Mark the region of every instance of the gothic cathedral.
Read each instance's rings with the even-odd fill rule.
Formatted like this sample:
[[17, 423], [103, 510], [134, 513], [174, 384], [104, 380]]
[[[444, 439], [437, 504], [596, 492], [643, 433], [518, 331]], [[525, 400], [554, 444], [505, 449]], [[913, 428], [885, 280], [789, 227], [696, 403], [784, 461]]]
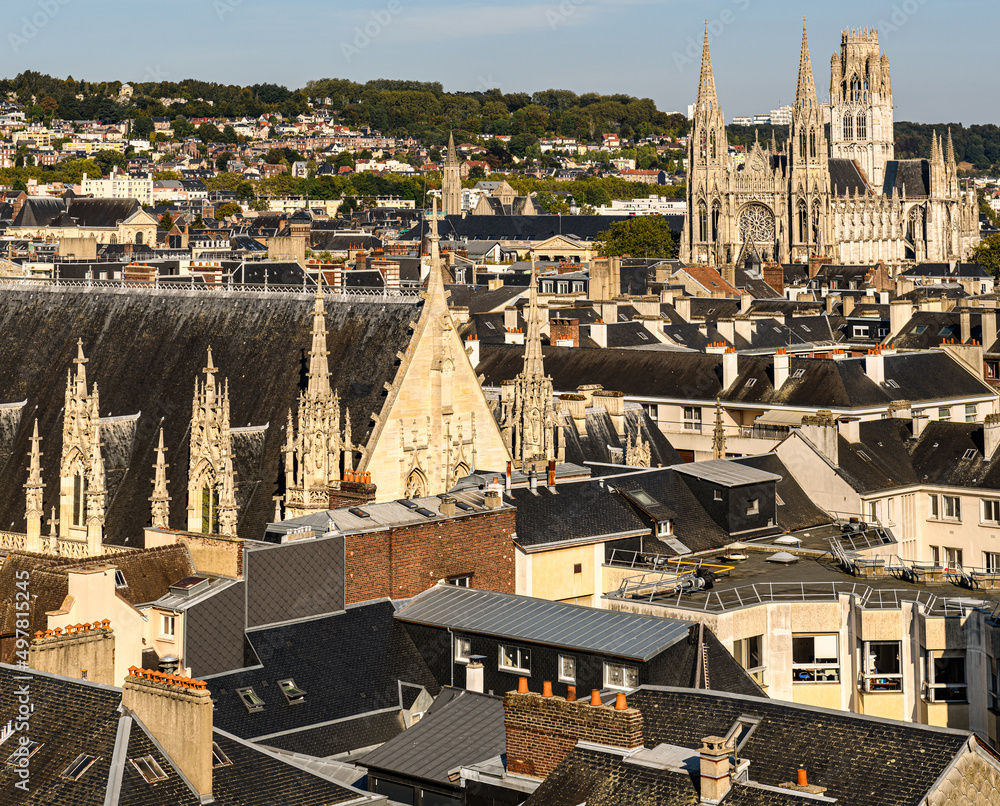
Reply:
[[880, 51], [877, 31], [843, 31], [840, 52], [832, 57], [830, 105], [819, 104], [804, 28], [795, 102], [788, 143], [755, 143], [743, 153], [730, 154], [722, 111], [718, 103], [706, 29], [696, 106], [689, 143], [688, 211], [681, 246], [681, 260], [721, 266], [803, 262], [811, 255], [825, 255], [844, 265], [883, 262], [896, 268], [904, 264], [965, 259], [978, 241], [978, 211], [974, 192], [960, 188], [951, 136], [935, 136], [929, 160], [895, 160], [889, 58]]

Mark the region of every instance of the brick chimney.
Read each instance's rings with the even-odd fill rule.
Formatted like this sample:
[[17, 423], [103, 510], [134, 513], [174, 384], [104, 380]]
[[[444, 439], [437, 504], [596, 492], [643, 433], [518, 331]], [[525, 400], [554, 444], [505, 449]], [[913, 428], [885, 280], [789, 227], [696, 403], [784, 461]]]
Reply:
[[816, 415], [803, 417], [801, 425], [801, 434], [807, 439], [835, 466], [839, 466], [839, 445], [838, 441], [839, 433], [835, 418], [830, 411], [819, 411]]
[[338, 489], [330, 489], [329, 508], [334, 509], [343, 507], [362, 506], [375, 501], [377, 488], [371, 481], [371, 474], [348, 470], [344, 472], [344, 477], [340, 484]]
[[599, 693], [595, 704], [590, 704], [595, 699], [570, 701], [561, 697], [530, 693], [507, 692], [504, 699], [507, 759], [508, 772], [543, 779], [560, 763], [579, 741], [630, 750], [643, 746], [643, 720], [641, 712], [622, 703], [611, 705], [600, 704]]
[[813, 279], [817, 274], [821, 266], [832, 264], [832, 258], [828, 257], [811, 255], [808, 260], [808, 275], [809, 279]]
[[579, 347], [580, 343], [579, 336], [579, 319], [560, 318], [550, 320], [550, 343], [557, 346], [564, 346]]
[[210, 796], [212, 791], [212, 776], [213, 706], [210, 694], [204, 681], [132, 667], [122, 689], [122, 705], [141, 720], [200, 796]]
[[783, 297], [784, 295], [783, 269], [781, 265], [777, 264], [768, 264], [763, 267], [762, 271], [763, 281]]
[[700, 802], [704, 804], [716, 804], [721, 802], [731, 789], [729, 751], [725, 738], [716, 736], [709, 736], [702, 739], [703, 743], [699, 751], [700, 757]]
[[29, 648], [29, 665], [37, 670], [109, 685], [118, 685], [121, 681], [115, 679], [114, 667], [115, 653], [115, 638], [108, 619], [101, 621], [36, 632]]

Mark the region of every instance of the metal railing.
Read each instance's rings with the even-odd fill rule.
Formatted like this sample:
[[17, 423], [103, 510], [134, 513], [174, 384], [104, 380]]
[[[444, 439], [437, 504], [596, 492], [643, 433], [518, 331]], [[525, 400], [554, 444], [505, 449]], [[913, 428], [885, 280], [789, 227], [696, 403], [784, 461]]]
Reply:
[[837, 602], [842, 595], [856, 596], [858, 606], [864, 609], [899, 609], [905, 601], [923, 606], [929, 615], [964, 616], [975, 610], [986, 611], [993, 620], [997, 619], [1000, 602], [990, 599], [971, 597], [947, 597], [924, 591], [908, 589], [883, 589], [855, 583], [756, 583], [726, 590], [690, 591], [678, 585], [676, 579], [666, 579], [663, 574], [647, 573], [624, 580], [616, 593], [608, 595], [613, 599], [634, 601], [708, 612], [726, 612], [763, 604], [790, 602]]
[[[0, 277], [0, 284], [7, 286], [66, 288], [90, 288], [124, 290], [167, 290], [209, 293], [232, 293], [312, 295], [314, 289], [300, 285], [248, 284], [227, 281], [216, 283], [198, 282], [198, 275], [192, 275], [190, 279], [186, 278], [173, 279], [157, 277], [149, 281], [128, 281], [120, 279], [81, 279], [13, 277]], [[334, 290], [329, 287], [325, 292], [327, 299], [335, 301], [407, 301], [419, 298], [420, 290], [413, 288], [352, 287]]]

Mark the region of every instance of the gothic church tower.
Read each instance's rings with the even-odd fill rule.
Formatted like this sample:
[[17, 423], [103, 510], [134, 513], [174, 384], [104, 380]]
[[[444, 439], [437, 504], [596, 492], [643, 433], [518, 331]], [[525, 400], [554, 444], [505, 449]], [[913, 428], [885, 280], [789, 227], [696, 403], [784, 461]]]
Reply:
[[462, 185], [460, 169], [460, 164], [454, 142], [453, 133], [450, 133], [448, 146], [442, 174], [442, 214], [447, 215], [460, 215], [462, 211]]
[[832, 56], [830, 97], [831, 111], [831, 158], [857, 161], [875, 193], [882, 193], [886, 163], [894, 159], [893, 110], [889, 58], [880, 52], [877, 30], [873, 30], [842, 31], [841, 52]]

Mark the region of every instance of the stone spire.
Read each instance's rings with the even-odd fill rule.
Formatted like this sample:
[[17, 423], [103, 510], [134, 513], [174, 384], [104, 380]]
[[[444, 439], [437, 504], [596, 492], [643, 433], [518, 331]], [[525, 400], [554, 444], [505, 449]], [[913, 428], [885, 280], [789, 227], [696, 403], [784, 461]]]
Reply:
[[311, 336], [311, 348], [309, 353], [308, 384], [306, 392], [307, 399], [314, 401], [328, 398], [330, 394], [330, 378], [327, 343], [327, 333], [322, 280], [320, 276], [315, 297]]
[[456, 166], [459, 164], [452, 130], [449, 134], [449, 139], [445, 161], [445, 166]]
[[41, 523], [44, 512], [43, 493], [45, 485], [42, 481], [41, 470], [41, 457], [38, 421], [36, 417], [34, 424], [29, 465], [29, 473], [27, 481], [24, 486], [26, 491], [26, 511], [28, 550], [34, 552], [40, 552], [44, 549], [41, 544]]
[[437, 201], [435, 197], [432, 201], [432, 213], [428, 219], [429, 229], [428, 237], [430, 244], [430, 249], [428, 279], [428, 297], [438, 294], [444, 295], [444, 288], [439, 245], [440, 239], [438, 227]]
[[454, 134], [450, 133], [447, 151], [442, 172], [441, 201], [444, 214], [449, 215], [462, 215], [462, 193], [461, 168], [454, 142]]
[[227, 379], [223, 384], [221, 394], [215, 377], [217, 371], [209, 347], [204, 382], [195, 381], [191, 428], [188, 480], [188, 532], [210, 532], [221, 511], [220, 501], [226, 481], [224, 477], [231, 462], [227, 465], [226, 459], [231, 456], [230, 406]]
[[935, 164], [941, 160], [941, 151], [936, 130], [932, 132], [931, 154], [930, 158], [931, 162]]
[[697, 105], [699, 109], [709, 107], [714, 109], [718, 108], [718, 102], [709, 45], [708, 27], [706, 22], [704, 37], [702, 58], [697, 99]]
[[220, 534], [232, 536], [237, 536], [238, 516], [238, 506], [235, 494], [235, 472], [233, 466], [231, 453], [227, 451], [224, 458], [221, 489], [218, 505], [218, 529]]
[[651, 453], [650, 444], [643, 439], [641, 428], [637, 428], [635, 444], [632, 442], [631, 435], [628, 434], [625, 455], [625, 465], [632, 467], [649, 467], [651, 464]]
[[166, 472], [169, 465], [165, 462], [165, 454], [167, 450], [164, 444], [164, 434], [161, 426], [159, 433], [159, 440], [156, 452], [156, 463], [154, 467], [155, 473], [153, 493], [149, 500], [152, 505], [152, 527], [160, 529], [169, 529], [169, 505], [171, 498], [168, 493], [167, 487], [169, 483], [166, 476]]
[[[106, 508], [106, 487], [105, 470], [100, 438], [99, 421], [95, 415], [92, 422], [90, 469], [86, 494], [87, 530], [87, 540], [91, 556], [102, 553]], [[94, 390], [94, 398], [96, 402], [98, 391], [95, 383]]]
[[808, 43], [805, 19], [803, 19], [803, 31], [795, 106], [800, 107], [817, 107], [818, 103]]
[[528, 304], [526, 314], [526, 332], [522, 374], [526, 377], [537, 381], [544, 377], [544, 373], [541, 338], [542, 316], [539, 308], [537, 295], [538, 279], [536, 265], [533, 261]]
[[952, 175], [957, 175], [957, 166], [955, 150], [952, 135], [951, 127], [948, 128], [947, 143], [945, 157], [946, 166]]
[[716, 413], [715, 426], [713, 432], [713, 459], [725, 459], [726, 455], [726, 439], [723, 421], [722, 409], [720, 400], [717, 396], [716, 403]]

